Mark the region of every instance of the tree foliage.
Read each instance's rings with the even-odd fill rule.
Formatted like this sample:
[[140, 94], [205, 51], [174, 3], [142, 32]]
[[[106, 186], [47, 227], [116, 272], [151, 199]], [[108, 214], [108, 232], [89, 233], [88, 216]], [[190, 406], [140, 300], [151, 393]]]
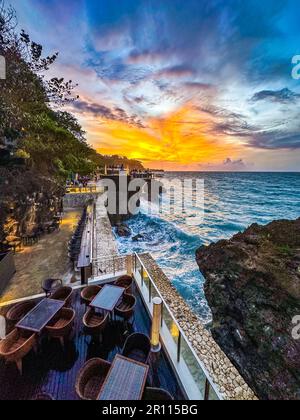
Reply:
[[[23, 29], [19, 35], [17, 31], [17, 20], [15, 10], [10, 7], [5, 7], [4, 0], [0, 0], [0, 55], [5, 56], [7, 68], [7, 80], [0, 80], [0, 160], [2, 151], [9, 148], [12, 165], [23, 160], [26, 165], [38, 171], [42, 174], [64, 179], [72, 173], [88, 174], [94, 171], [98, 166], [103, 167], [107, 164], [123, 164], [127, 166], [128, 160], [117, 156], [113, 157], [105, 157], [96, 153], [86, 142], [85, 134], [75, 117], [63, 109], [63, 105], [75, 101], [78, 97], [73, 93], [76, 86], [72, 81], [59, 77], [47, 78], [47, 73], [58, 57], [58, 52], [48, 56], [44, 56], [42, 46], [34, 42]], [[141, 167], [140, 162], [133, 162], [130, 166]], [[7, 165], [8, 153], [5, 153], [5, 161]]]

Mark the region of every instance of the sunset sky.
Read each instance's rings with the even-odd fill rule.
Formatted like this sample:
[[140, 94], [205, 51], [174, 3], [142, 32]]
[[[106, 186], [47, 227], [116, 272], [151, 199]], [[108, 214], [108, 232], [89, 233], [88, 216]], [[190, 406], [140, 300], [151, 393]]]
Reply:
[[59, 60], [52, 70], [53, 74], [77, 81], [80, 98], [71, 109], [86, 130], [88, 140], [100, 153], [119, 154], [142, 160], [146, 167], [174, 170], [248, 170], [252, 171], [267, 170], [299, 171], [300, 165], [300, 81], [292, 78], [292, 57], [300, 53], [300, 0], [78, 0], [5, 0], [17, 9], [19, 26], [29, 32], [34, 40], [44, 45], [46, 53], [60, 51]]

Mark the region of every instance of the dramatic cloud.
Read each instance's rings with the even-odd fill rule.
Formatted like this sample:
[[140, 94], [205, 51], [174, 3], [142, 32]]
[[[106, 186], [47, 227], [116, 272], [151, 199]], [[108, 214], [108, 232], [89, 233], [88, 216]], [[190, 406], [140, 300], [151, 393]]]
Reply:
[[269, 100], [274, 102], [285, 103], [295, 102], [296, 100], [300, 98], [300, 94], [297, 94], [286, 88], [278, 91], [265, 90], [257, 93], [252, 97], [252, 101], [255, 102], [265, 100]]
[[95, 117], [103, 118], [107, 120], [124, 122], [131, 125], [135, 125], [139, 127], [143, 127], [142, 122], [138, 119], [136, 115], [128, 116], [126, 112], [121, 108], [115, 107], [112, 109], [106, 106], [94, 103], [90, 103], [80, 100], [73, 103], [73, 107], [77, 112], [79, 111], [83, 113], [90, 114]]
[[[291, 78], [291, 58], [299, 51], [299, 5], [297, 0], [185, 0], [164, 0], [158, 4], [157, 0], [66, 0], [62, 2], [58, 0], [9, 0], [17, 8], [20, 26], [32, 33], [34, 39], [47, 46], [46, 52], [60, 51], [59, 61], [54, 69], [55, 73], [79, 82], [81, 100], [74, 104], [73, 110], [87, 132], [89, 141], [104, 153], [119, 153], [144, 160], [148, 165], [176, 169], [197, 169], [206, 165], [225, 170], [244, 170], [249, 168], [248, 161], [259, 162], [258, 170], [272, 167], [283, 169], [297, 168], [300, 164], [300, 155], [293, 152], [300, 147], [300, 126], [297, 107], [300, 96], [300, 83]], [[282, 154], [286, 157], [282, 165]]]

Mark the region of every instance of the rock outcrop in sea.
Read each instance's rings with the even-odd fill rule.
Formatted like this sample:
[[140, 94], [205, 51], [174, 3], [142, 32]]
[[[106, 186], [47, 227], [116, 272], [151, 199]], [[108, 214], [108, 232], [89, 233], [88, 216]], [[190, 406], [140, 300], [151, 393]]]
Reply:
[[212, 245], [199, 248], [196, 254], [197, 263], [206, 279], [205, 286], [205, 294], [213, 314], [212, 334], [214, 338], [233, 363], [260, 399], [300, 399], [300, 341], [293, 338], [292, 331], [294, 327], [292, 322], [294, 317], [300, 314], [300, 219], [293, 221], [275, 221], [266, 226], [252, 225], [243, 233], [239, 233], [229, 240], [224, 240]]

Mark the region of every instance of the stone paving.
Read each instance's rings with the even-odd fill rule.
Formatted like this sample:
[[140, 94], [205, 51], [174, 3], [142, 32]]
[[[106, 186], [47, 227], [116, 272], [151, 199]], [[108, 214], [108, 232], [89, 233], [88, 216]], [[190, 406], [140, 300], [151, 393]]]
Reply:
[[183, 331], [210, 375], [213, 381], [218, 387], [220, 393], [225, 400], [257, 400], [257, 398], [236, 369], [214, 340], [211, 334], [204, 327], [201, 321], [185, 301], [179, 294], [168, 278], [160, 268], [150, 254], [144, 254], [139, 256], [156, 284], [161, 294], [173, 313]]
[[97, 198], [95, 206], [94, 233], [93, 259], [99, 260], [112, 257], [118, 254], [118, 249], [116, 240], [114, 234], [113, 234], [111, 225], [105, 205], [106, 197], [107, 195], [103, 194]]

